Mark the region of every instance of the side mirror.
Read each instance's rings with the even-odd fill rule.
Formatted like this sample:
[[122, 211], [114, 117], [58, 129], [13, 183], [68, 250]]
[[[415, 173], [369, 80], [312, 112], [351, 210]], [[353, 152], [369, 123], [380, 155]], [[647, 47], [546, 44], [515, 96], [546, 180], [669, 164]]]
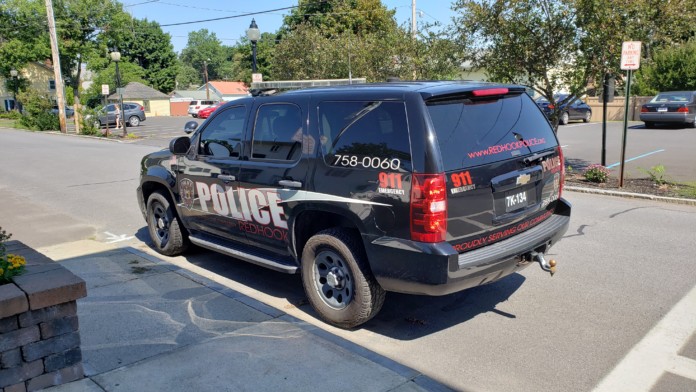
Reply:
[[189, 136], [184, 136], [182, 137], [176, 138], [171, 141], [169, 145], [169, 151], [176, 155], [182, 155], [187, 153], [191, 145], [191, 142]]
[[190, 121], [186, 123], [184, 128], [184, 132], [188, 134], [192, 133], [196, 130], [198, 126], [198, 122], [196, 121]]

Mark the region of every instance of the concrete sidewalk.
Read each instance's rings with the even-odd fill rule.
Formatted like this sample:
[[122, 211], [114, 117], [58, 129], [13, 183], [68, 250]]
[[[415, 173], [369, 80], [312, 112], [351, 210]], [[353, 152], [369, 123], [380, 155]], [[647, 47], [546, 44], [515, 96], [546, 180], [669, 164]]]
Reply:
[[448, 390], [448, 388], [413, 370], [204, 277], [130, 247], [119, 248], [94, 241], [81, 241], [38, 250], [87, 281], [88, 296], [77, 303], [86, 379], [48, 389], [52, 391], [348, 391], [397, 391]]

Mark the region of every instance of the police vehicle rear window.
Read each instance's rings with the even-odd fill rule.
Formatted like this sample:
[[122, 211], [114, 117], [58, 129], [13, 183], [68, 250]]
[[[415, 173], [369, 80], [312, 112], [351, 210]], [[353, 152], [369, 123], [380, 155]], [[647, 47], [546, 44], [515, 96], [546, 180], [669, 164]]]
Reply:
[[521, 94], [498, 99], [481, 101], [466, 99], [428, 103], [428, 109], [437, 136], [443, 162], [446, 171], [487, 164], [541, 151], [557, 145], [554, 133], [546, 118], [527, 94]]

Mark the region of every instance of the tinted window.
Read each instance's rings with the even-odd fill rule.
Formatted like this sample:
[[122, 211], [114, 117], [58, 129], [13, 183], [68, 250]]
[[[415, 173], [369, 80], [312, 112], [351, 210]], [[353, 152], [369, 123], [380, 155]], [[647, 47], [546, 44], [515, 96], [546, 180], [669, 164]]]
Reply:
[[309, 140], [303, 135], [302, 116], [300, 108], [293, 104], [280, 103], [282, 104], [267, 104], [259, 107], [256, 116], [252, 144], [252, 159], [293, 160], [298, 159], [303, 150], [303, 142], [305, 142], [304, 150], [314, 149], [313, 142]]
[[239, 157], [241, 150], [241, 143], [244, 132], [244, 123], [246, 115], [246, 108], [243, 106], [235, 106], [227, 109], [219, 113], [208, 122], [206, 127], [202, 132], [199, 144], [199, 154], [218, 158], [233, 157]]
[[191, 106], [199, 104], [198, 103], [198, 101], [191, 101], [189, 105]]
[[445, 170], [449, 171], [504, 160], [516, 156], [533, 153], [558, 145], [552, 129], [544, 116], [535, 104], [526, 94], [491, 101], [475, 102], [467, 99], [440, 102], [427, 105], [437, 135]]
[[324, 153], [325, 161], [328, 165], [337, 166], [411, 171], [411, 158], [408, 125], [406, 117], [405, 106], [403, 102], [364, 101], [362, 102], [324, 102], [319, 105], [319, 123], [322, 149]]
[[682, 103], [686, 103], [691, 101], [691, 93], [687, 92], [670, 92], [666, 93], [660, 93], [649, 102], [653, 103], [674, 102]]

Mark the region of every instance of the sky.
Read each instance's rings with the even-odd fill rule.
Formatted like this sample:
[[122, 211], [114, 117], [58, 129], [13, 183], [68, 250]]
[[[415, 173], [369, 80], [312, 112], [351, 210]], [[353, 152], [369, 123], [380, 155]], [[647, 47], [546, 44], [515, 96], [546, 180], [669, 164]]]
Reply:
[[[178, 54], [186, 46], [189, 32], [204, 29], [214, 32], [223, 45], [234, 46], [238, 39], [244, 37], [253, 17], [262, 32], [275, 32], [282, 24], [283, 16], [289, 13], [290, 9], [252, 15], [247, 14], [296, 6], [297, 0], [151, 0], [122, 0], [125, 10], [138, 19], [145, 19], [158, 22], [164, 31], [171, 35], [174, 49]], [[431, 23], [439, 21], [444, 25], [449, 24], [454, 13], [451, 9], [452, 0], [416, 0], [417, 21]], [[383, 0], [382, 3], [389, 9], [395, 9], [397, 22], [401, 25], [410, 21], [412, 0]], [[238, 16], [234, 18], [175, 26], [163, 26], [171, 24], [232, 16]]]

